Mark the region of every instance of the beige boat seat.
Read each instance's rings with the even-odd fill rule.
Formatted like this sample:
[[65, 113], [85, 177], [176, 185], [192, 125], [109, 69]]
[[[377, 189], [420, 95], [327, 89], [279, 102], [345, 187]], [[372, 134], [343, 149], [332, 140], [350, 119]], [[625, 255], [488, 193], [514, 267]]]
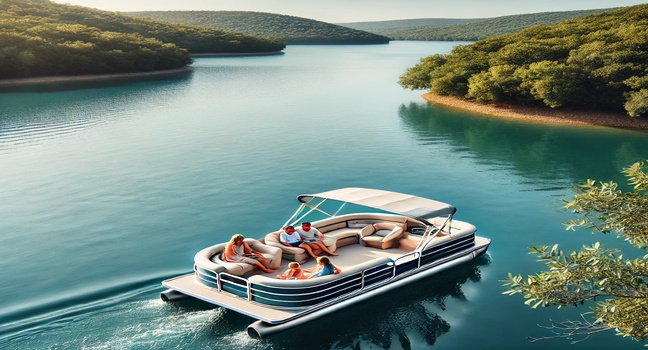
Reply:
[[[308, 254], [304, 248], [296, 247], [291, 247], [284, 245], [280, 242], [280, 237], [281, 231], [277, 231], [268, 234], [264, 237], [264, 241], [266, 245], [274, 247], [280, 248], [282, 252], [283, 258], [301, 263], [304, 263], [313, 258]], [[324, 243], [330, 251], [335, 251], [336, 248], [335, 245], [336, 244], [335, 240], [324, 240]], [[324, 252], [318, 248], [314, 248], [313, 253], [318, 256]]]
[[[228, 273], [240, 276], [247, 276], [256, 273], [258, 269], [256, 266], [247, 263], [231, 262], [224, 261], [221, 256], [224, 249], [227, 243], [222, 243], [204, 249], [198, 252], [194, 258], [194, 262], [197, 267], [216, 272], [224, 271]], [[254, 250], [263, 254], [263, 256], [271, 261], [268, 267], [272, 269], [276, 269], [280, 267], [282, 259], [281, 250], [275, 247], [269, 246], [255, 239], [245, 238], [245, 242]]]
[[365, 226], [358, 232], [361, 244], [367, 246], [384, 249], [387, 249], [396, 246], [398, 243], [398, 239], [402, 236], [405, 231], [405, 224], [390, 222], [381, 222]]

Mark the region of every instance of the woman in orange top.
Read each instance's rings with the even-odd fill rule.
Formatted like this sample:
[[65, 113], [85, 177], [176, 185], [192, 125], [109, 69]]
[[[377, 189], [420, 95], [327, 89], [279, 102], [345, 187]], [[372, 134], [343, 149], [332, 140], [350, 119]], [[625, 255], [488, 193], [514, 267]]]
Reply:
[[273, 273], [277, 270], [271, 270], [266, 266], [270, 261], [260, 253], [253, 250], [248, 244], [244, 242], [244, 236], [241, 234], [235, 234], [228, 243], [225, 248], [223, 254], [223, 260], [227, 262], [246, 263], [254, 265], [258, 267], [266, 273]]

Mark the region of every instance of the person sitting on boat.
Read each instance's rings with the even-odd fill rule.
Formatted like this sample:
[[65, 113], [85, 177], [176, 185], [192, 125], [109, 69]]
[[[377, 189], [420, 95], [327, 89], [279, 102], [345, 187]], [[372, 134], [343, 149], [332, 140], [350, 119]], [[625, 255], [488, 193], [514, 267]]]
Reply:
[[283, 274], [276, 277], [280, 279], [290, 280], [301, 279], [305, 279], [304, 272], [304, 268], [303, 270], [298, 262], [290, 262], [288, 266], [290, 268]]
[[280, 235], [280, 241], [283, 245], [295, 247], [299, 247], [303, 243], [303, 239], [300, 235], [296, 233], [295, 227], [289, 225], [284, 228]]
[[310, 279], [310, 278], [324, 276], [332, 274], [338, 274], [342, 271], [339, 268], [333, 265], [328, 257], [317, 257], [317, 264], [312, 270], [312, 271], [307, 278]]
[[244, 240], [244, 236], [241, 234], [235, 234], [228, 243], [225, 248], [222, 257], [224, 261], [237, 263], [240, 262], [251, 264], [256, 266], [267, 273], [273, 273], [277, 270], [270, 270], [267, 266], [270, 262], [270, 260], [266, 258], [260, 253], [253, 250]]
[[308, 245], [312, 248], [318, 248], [332, 256], [337, 256], [338, 254], [331, 252], [322, 241], [323, 236], [320, 231], [316, 228], [312, 227], [311, 222], [303, 222], [299, 228], [296, 228], [297, 233], [302, 237], [306, 245]]
[[313, 251], [312, 247], [308, 244], [305, 243], [304, 239], [298, 234], [293, 226], [289, 225], [284, 228], [280, 235], [280, 243], [286, 246], [299, 247], [305, 249], [308, 254], [315, 259], [318, 257]]

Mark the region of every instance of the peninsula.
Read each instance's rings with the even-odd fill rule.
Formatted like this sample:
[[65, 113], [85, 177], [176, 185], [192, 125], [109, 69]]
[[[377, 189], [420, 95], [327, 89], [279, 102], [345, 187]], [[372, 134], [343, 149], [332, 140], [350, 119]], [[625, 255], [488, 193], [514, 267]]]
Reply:
[[513, 34], [494, 36], [466, 45], [456, 46], [450, 54], [438, 54], [422, 58], [419, 64], [408, 69], [399, 79], [401, 86], [411, 89], [424, 89], [430, 92], [424, 96], [427, 100], [491, 115], [530, 120], [575, 124], [587, 124], [629, 128], [646, 129], [648, 114], [648, 16], [648, 4], [612, 10], [560, 22], [556, 24], [534, 26]]

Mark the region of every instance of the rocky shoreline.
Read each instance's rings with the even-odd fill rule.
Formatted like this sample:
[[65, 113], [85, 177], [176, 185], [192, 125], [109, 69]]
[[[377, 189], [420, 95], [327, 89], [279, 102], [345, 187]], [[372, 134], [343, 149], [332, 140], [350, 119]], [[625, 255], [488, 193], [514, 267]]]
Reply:
[[622, 113], [617, 113], [597, 111], [592, 111], [568, 109], [557, 109], [537, 107], [530, 107], [507, 104], [480, 104], [453, 97], [436, 95], [431, 93], [427, 93], [421, 96], [429, 102], [470, 111], [491, 116], [513, 119], [535, 122], [574, 125], [593, 125], [620, 128], [648, 130], [648, 118], [634, 118]]

